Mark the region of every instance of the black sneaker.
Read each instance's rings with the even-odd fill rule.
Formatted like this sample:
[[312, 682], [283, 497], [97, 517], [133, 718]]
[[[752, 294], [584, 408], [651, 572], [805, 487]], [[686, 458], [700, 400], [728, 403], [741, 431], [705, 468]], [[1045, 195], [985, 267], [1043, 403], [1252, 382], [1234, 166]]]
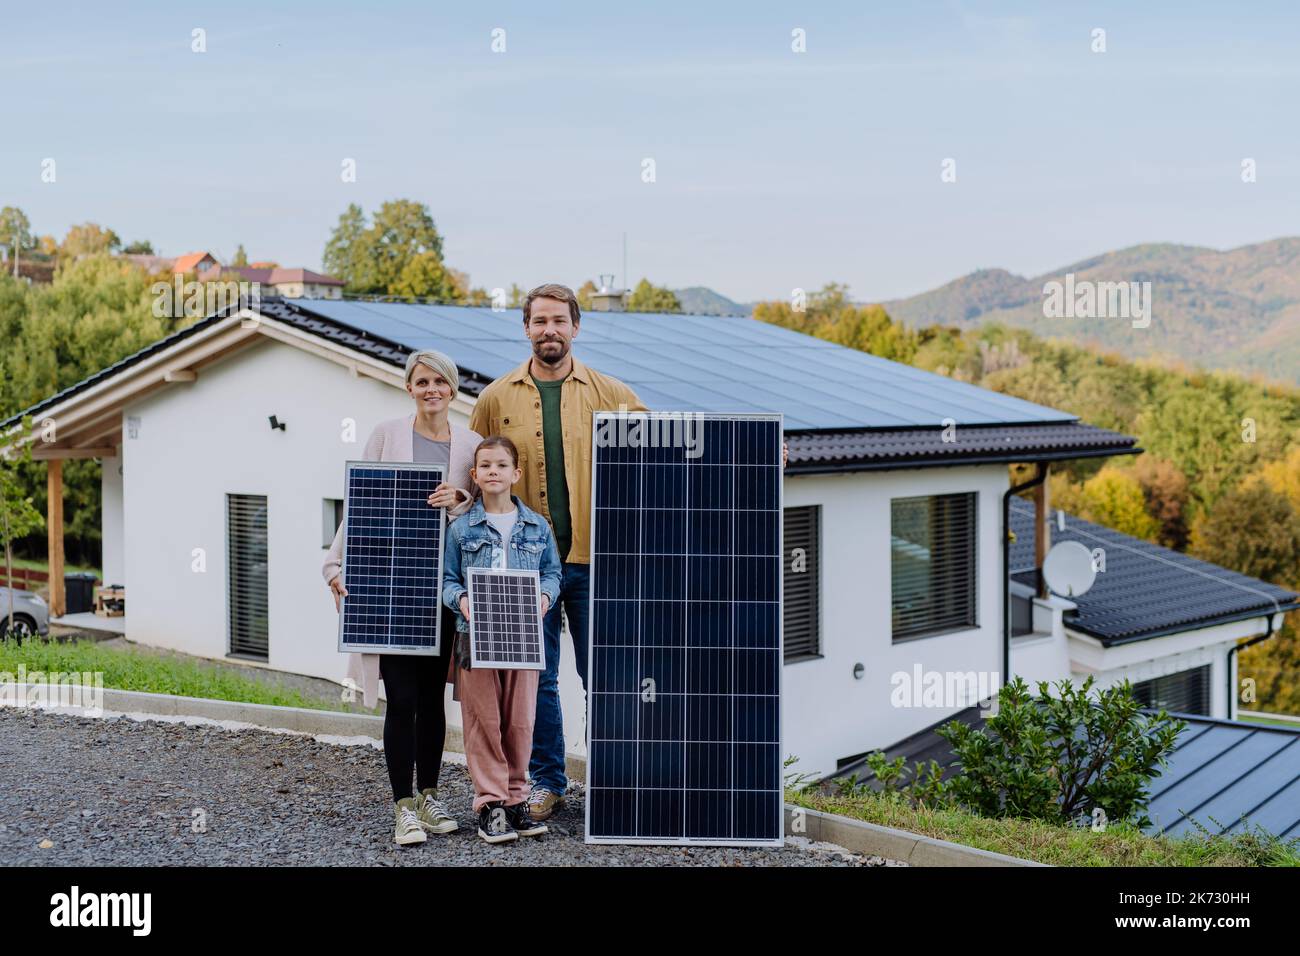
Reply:
[[511, 813], [500, 801], [484, 805], [479, 812], [478, 835], [487, 842], [493, 844], [517, 840], [519, 835], [510, 822]]
[[512, 828], [521, 836], [527, 837], [545, 835], [550, 830], [544, 822], [534, 820], [531, 816], [526, 803], [521, 802], [512, 806], [505, 807], [508, 821]]

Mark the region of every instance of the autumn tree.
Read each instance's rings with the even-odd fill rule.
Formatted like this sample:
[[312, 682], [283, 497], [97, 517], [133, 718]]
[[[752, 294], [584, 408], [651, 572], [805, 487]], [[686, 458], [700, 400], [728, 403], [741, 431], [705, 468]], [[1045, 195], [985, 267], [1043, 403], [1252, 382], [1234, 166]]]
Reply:
[[30, 221], [20, 208], [7, 206], [0, 210], [0, 244], [12, 266], [12, 276], [18, 277], [22, 254], [35, 248], [36, 242], [31, 230]]
[[1300, 585], [1300, 519], [1286, 497], [1261, 480], [1250, 480], [1225, 494], [1194, 522], [1188, 551], [1196, 557], [1280, 586]]
[[682, 309], [680, 301], [670, 288], [652, 285], [648, 279], [642, 278], [627, 298], [626, 309], [631, 312], [666, 313], [680, 313]]
[[64, 260], [75, 260], [82, 257], [117, 252], [120, 248], [122, 242], [114, 231], [91, 222], [72, 226], [66, 235], [60, 249], [60, 257]]
[[1133, 466], [1133, 474], [1142, 490], [1147, 511], [1158, 525], [1156, 539], [1161, 545], [1177, 550], [1182, 550], [1186, 547], [1188, 531], [1185, 512], [1188, 495], [1187, 480], [1173, 463], [1149, 453], [1139, 455]]
[[349, 292], [368, 294], [418, 295], [449, 302], [455, 294], [457, 288], [446, 270], [443, 260], [443, 242], [426, 205], [409, 200], [395, 200], [384, 202], [368, 225], [362, 207], [352, 203], [341, 216], [324, 249], [323, 264], [327, 272], [344, 280]]

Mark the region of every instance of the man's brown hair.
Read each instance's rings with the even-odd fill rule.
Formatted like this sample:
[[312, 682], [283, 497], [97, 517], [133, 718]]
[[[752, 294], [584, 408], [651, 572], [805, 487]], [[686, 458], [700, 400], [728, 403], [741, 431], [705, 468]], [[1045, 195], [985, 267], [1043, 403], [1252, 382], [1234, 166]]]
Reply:
[[531, 315], [531, 305], [536, 298], [550, 298], [568, 303], [572, 322], [576, 326], [580, 320], [580, 310], [576, 295], [569, 287], [556, 283], [548, 283], [536, 287], [528, 292], [523, 308], [524, 322], [529, 322]]
[[518, 467], [519, 460], [517, 448], [510, 438], [499, 435], [493, 435], [483, 439], [475, 449], [473, 460], [476, 468], [479, 451], [496, 447], [503, 448], [511, 457], [514, 467]]

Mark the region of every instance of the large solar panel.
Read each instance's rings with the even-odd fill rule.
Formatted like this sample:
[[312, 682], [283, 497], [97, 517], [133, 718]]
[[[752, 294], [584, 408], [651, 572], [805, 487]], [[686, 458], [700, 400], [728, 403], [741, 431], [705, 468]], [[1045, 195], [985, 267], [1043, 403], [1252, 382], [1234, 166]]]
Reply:
[[437, 654], [441, 651], [440, 599], [445, 512], [426, 503], [429, 495], [443, 481], [444, 468], [427, 464], [353, 461], [346, 464], [343, 557], [343, 580], [349, 595], [341, 601], [339, 651], [397, 654]]
[[471, 665], [475, 668], [504, 669], [545, 669], [541, 612], [539, 572], [535, 570], [475, 568], [469, 568], [469, 591], [471, 639]]
[[697, 439], [691, 442], [680, 413], [599, 413], [593, 416], [593, 491], [586, 838], [591, 843], [779, 845], [784, 837], [780, 694], [782, 659], [782, 418], [774, 414], [686, 416]]

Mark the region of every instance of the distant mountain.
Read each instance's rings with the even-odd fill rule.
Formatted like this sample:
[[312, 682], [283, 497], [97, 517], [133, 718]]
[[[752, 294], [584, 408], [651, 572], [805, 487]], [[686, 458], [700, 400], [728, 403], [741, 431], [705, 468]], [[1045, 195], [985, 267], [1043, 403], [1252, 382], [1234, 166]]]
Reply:
[[688, 288], [672, 290], [680, 302], [684, 313], [708, 315], [749, 315], [752, 311], [752, 307], [739, 304], [706, 287], [688, 287]]
[[[1190, 364], [1257, 374], [1291, 384], [1300, 384], [1300, 238], [1288, 237], [1225, 251], [1173, 244], [1145, 244], [1096, 256], [1033, 278], [1025, 278], [1000, 269], [981, 270], [914, 297], [882, 303], [891, 316], [913, 326], [939, 324], [970, 328], [991, 320], [1028, 328], [1038, 334], [1117, 351], [1130, 358], [1142, 356], [1178, 358]], [[1064, 284], [1071, 273], [1076, 291], [1082, 282], [1150, 282], [1153, 302], [1148, 328], [1135, 328], [1127, 318], [1074, 318], [1045, 316], [1045, 284], [1054, 281]]]

